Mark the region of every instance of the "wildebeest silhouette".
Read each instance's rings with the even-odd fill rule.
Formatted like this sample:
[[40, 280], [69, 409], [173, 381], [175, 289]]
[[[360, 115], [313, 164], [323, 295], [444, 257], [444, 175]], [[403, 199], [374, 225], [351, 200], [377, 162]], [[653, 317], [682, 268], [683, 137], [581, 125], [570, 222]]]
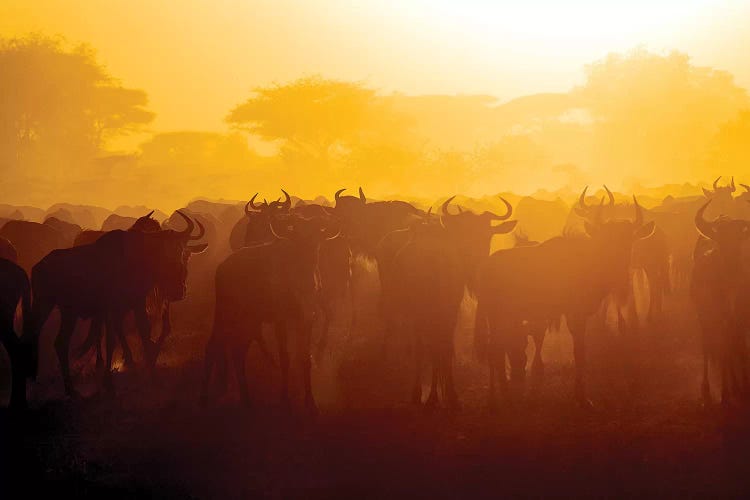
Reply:
[[709, 379], [709, 360], [717, 363], [721, 376], [721, 401], [727, 404], [733, 398], [744, 396], [749, 386], [748, 360], [745, 336], [750, 326], [750, 282], [742, 260], [742, 247], [750, 235], [750, 222], [725, 216], [710, 221], [705, 219], [705, 210], [713, 202], [709, 199], [695, 214], [695, 225], [701, 237], [696, 244], [690, 294], [696, 308], [702, 335], [703, 367], [702, 395], [705, 403], [712, 401]]
[[115, 230], [105, 234], [92, 244], [53, 251], [33, 267], [32, 275], [33, 303], [33, 325], [35, 340], [35, 354], [38, 360], [38, 337], [42, 327], [54, 308], [59, 307], [61, 314], [61, 328], [54, 342], [63, 377], [66, 394], [73, 395], [68, 358], [70, 340], [78, 318], [104, 317], [107, 329], [107, 352], [104, 383], [106, 389], [112, 389], [110, 369], [115, 338], [121, 338], [123, 316], [129, 311], [134, 311], [137, 326], [146, 346], [144, 350], [147, 358], [153, 358], [163, 340], [163, 335], [155, 342], [150, 340], [150, 325], [146, 312], [146, 301], [151, 290], [157, 287], [166, 300], [181, 300], [186, 294], [187, 263], [191, 253], [205, 251], [206, 244], [193, 246], [188, 243], [198, 237], [192, 235], [196, 224], [183, 214], [188, 226], [184, 231], [165, 230], [151, 233]]
[[[406, 238], [401, 248], [397, 250], [391, 266], [386, 268], [383, 289], [385, 313], [394, 316], [394, 323], [401, 324], [413, 335], [415, 359], [415, 379], [411, 397], [415, 403], [420, 403], [422, 398], [421, 376], [423, 357], [426, 352], [432, 368], [432, 384], [426, 404], [429, 408], [439, 404], [438, 390], [442, 387], [446, 405], [453, 409], [459, 405], [453, 379], [454, 335], [465, 288], [474, 289], [474, 277], [480, 262], [489, 255], [492, 235], [511, 232], [517, 221], [508, 221], [512, 213], [511, 204], [501, 198], [508, 210], [502, 215], [486, 212], [479, 214], [464, 210], [457, 214], [448, 212], [452, 196], [442, 204], [439, 222], [426, 218], [424, 223], [414, 225], [398, 234]], [[492, 224], [496, 221], [502, 221], [497, 225]]]
[[[80, 357], [86, 354], [92, 347], [96, 347], [96, 361], [98, 369], [102, 369], [104, 362], [101, 349], [102, 331], [105, 320], [104, 316], [92, 317], [89, 335], [78, 350], [77, 356]], [[166, 307], [160, 297], [158, 290], [154, 287], [146, 301], [147, 311], [153, 325], [154, 320], [162, 319], [162, 332], [166, 332], [165, 337], [170, 333], [171, 327]], [[136, 219], [128, 231], [143, 232], [156, 232], [161, 230], [161, 226], [158, 221], [152, 218], [154, 210]], [[74, 246], [80, 246], [93, 243], [109, 231], [84, 230], [75, 239]], [[119, 332], [124, 334], [118, 339], [122, 348], [125, 366], [134, 366], [133, 356], [123, 331]], [[156, 353], [152, 359], [155, 360]], [[143, 345], [145, 351], [146, 344]], [[114, 332], [108, 333], [114, 335]]]
[[575, 398], [581, 404], [588, 404], [585, 388], [585, 328], [587, 318], [597, 310], [605, 297], [612, 292], [621, 296], [627, 293], [632, 247], [633, 241], [649, 237], [654, 230], [654, 222], [644, 224], [642, 212], [634, 196], [634, 221], [616, 219], [602, 220], [600, 209], [592, 220], [584, 222], [587, 236], [565, 236], [553, 238], [535, 246], [518, 247], [495, 252], [480, 266], [475, 331], [475, 345], [479, 356], [488, 360], [490, 371], [489, 403], [495, 405], [495, 384], [498, 377], [501, 390], [507, 394], [506, 355], [511, 364], [511, 382], [520, 385], [525, 378], [527, 334], [523, 327], [524, 321], [557, 322], [563, 314], [574, 340], [575, 374]]
[[29, 316], [31, 307], [31, 292], [28, 278], [24, 270], [13, 262], [4, 258], [0, 258], [0, 340], [8, 355], [11, 366], [11, 385], [10, 406], [14, 408], [22, 408], [26, 406], [26, 386], [25, 381], [30, 369], [30, 346], [28, 342], [27, 331], [22, 332], [21, 338], [16, 334], [14, 325], [18, 303], [21, 302], [24, 324], [28, 325]]
[[249, 405], [249, 397], [245, 373], [245, 360], [248, 347], [256, 341], [265, 349], [262, 337], [262, 324], [273, 324], [278, 346], [282, 377], [282, 404], [288, 404], [288, 380], [289, 358], [287, 352], [287, 327], [292, 324], [304, 381], [305, 407], [312, 412], [317, 411], [312, 393], [310, 349], [313, 322], [317, 308], [320, 286], [318, 268], [318, 252], [321, 242], [339, 237], [338, 227], [327, 217], [304, 218], [294, 214], [281, 214], [270, 219], [269, 227], [275, 240], [243, 248], [232, 254], [218, 266], [216, 273], [216, 299], [213, 331], [206, 347], [205, 370], [200, 400], [207, 402], [210, 381], [216, 368], [222, 377], [226, 372], [225, 362], [228, 353], [239, 383], [242, 400]]
[[32, 267], [51, 251], [69, 246], [61, 232], [48, 224], [19, 220], [10, 220], [0, 230], [0, 236], [10, 241], [17, 250], [18, 263], [27, 273], [31, 272]]

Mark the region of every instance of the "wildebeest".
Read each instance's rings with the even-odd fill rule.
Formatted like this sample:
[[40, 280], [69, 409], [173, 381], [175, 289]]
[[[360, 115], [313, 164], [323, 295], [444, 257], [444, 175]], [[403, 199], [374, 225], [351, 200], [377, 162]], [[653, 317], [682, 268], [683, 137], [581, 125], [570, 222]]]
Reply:
[[43, 224], [51, 226], [61, 234], [63, 243], [63, 248], [73, 246], [75, 240], [82, 230], [80, 226], [74, 223], [51, 216], [44, 220]]
[[[103, 367], [103, 361], [101, 347], [102, 327], [105, 321], [105, 317], [93, 317], [89, 335], [79, 350], [78, 355], [82, 356], [89, 351], [92, 347], [96, 347], [96, 357], [97, 367]], [[159, 291], [155, 289], [150, 293], [146, 303], [150, 319], [163, 318], [162, 331], [168, 333], [171, 329], [168, 316], [165, 312], [166, 307], [159, 298]], [[161, 226], [158, 221], [152, 218], [154, 210], [138, 218], [128, 230], [138, 232], [156, 232], [161, 230]], [[73, 246], [80, 246], [94, 243], [109, 231], [83, 230], [76, 238]], [[118, 339], [122, 347], [125, 366], [134, 365], [132, 354], [123, 331], [123, 335]], [[113, 335], [114, 331], [107, 334]]]
[[22, 407], [26, 406], [25, 381], [29, 370], [30, 352], [26, 337], [19, 338], [15, 331], [14, 323], [18, 304], [21, 303], [24, 323], [28, 324], [31, 302], [31, 295], [28, 277], [23, 269], [12, 261], [0, 257], [0, 340], [8, 355], [11, 366], [11, 386], [10, 407]]
[[703, 361], [702, 397], [706, 404], [711, 400], [709, 377], [709, 360], [716, 361], [721, 375], [721, 401], [727, 403], [733, 398], [745, 395], [749, 381], [747, 350], [745, 336], [750, 326], [750, 281], [742, 261], [742, 247], [750, 235], [750, 222], [724, 216], [711, 221], [706, 220], [704, 214], [712, 200], [708, 200], [697, 212], [694, 219], [695, 225], [701, 236], [695, 247], [694, 264], [690, 289], [690, 295], [696, 307], [702, 335]]
[[310, 349], [313, 322], [317, 307], [319, 287], [318, 272], [318, 251], [321, 241], [338, 237], [328, 218], [316, 217], [308, 219], [292, 214], [274, 217], [269, 225], [275, 240], [254, 246], [244, 247], [230, 255], [216, 270], [216, 299], [213, 331], [206, 347], [205, 370], [201, 398], [204, 402], [208, 399], [209, 384], [215, 368], [224, 373], [227, 353], [237, 377], [243, 402], [250, 403], [245, 373], [245, 361], [248, 348], [256, 340], [263, 349], [262, 324], [272, 324], [277, 339], [282, 376], [282, 404], [288, 404], [288, 379], [289, 359], [287, 351], [287, 323], [293, 324], [298, 352], [297, 357], [301, 361], [305, 396], [305, 407], [312, 412], [317, 411], [312, 393]]
[[51, 225], [19, 220], [10, 220], [0, 230], [0, 236], [10, 241], [17, 250], [18, 264], [29, 274], [33, 266], [53, 250], [68, 247], [63, 235]]
[[[408, 230], [398, 232], [407, 238], [396, 252], [391, 266], [387, 269], [383, 292], [386, 314], [395, 316], [395, 322], [402, 325], [412, 333], [414, 339], [415, 365], [416, 370], [412, 398], [415, 403], [420, 403], [422, 398], [421, 374], [423, 357], [426, 351], [432, 370], [432, 385], [426, 404], [432, 408], [439, 403], [438, 390], [442, 386], [446, 404], [453, 409], [458, 406], [458, 400], [453, 380], [454, 332], [457, 324], [460, 305], [466, 288], [473, 290], [475, 273], [480, 262], [489, 255], [492, 235], [511, 232], [517, 221], [508, 221], [512, 213], [512, 206], [502, 198], [508, 211], [501, 216], [488, 211], [481, 214], [465, 211], [455, 214], [448, 212], [452, 196], [442, 204], [439, 223], [428, 218], [424, 223], [412, 225]], [[504, 221], [500, 224], [493, 226], [494, 221]]]
[[494, 252], [480, 267], [475, 330], [475, 344], [478, 355], [487, 358], [490, 370], [489, 403], [495, 405], [495, 383], [498, 376], [501, 389], [504, 393], [507, 388], [505, 361], [507, 354], [511, 367], [511, 382], [520, 384], [525, 377], [527, 335], [523, 325], [525, 321], [544, 322], [557, 322], [564, 314], [574, 342], [575, 372], [575, 399], [582, 404], [587, 404], [585, 385], [585, 330], [587, 318], [599, 308], [603, 299], [611, 292], [621, 296], [627, 293], [633, 241], [649, 237], [654, 230], [654, 222], [644, 224], [642, 211], [634, 197], [635, 221], [612, 219], [603, 222], [600, 215], [585, 223], [586, 236], [564, 236], [553, 238], [535, 246], [519, 247]]
[[245, 216], [235, 224], [231, 231], [230, 238], [230, 247], [233, 252], [249, 245], [253, 245], [267, 241], [272, 241], [273, 237], [269, 229], [269, 223], [272, 216], [288, 212], [291, 208], [291, 197], [283, 190], [285, 197], [284, 201], [277, 200], [269, 203], [265, 200], [261, 203], [256, 203], [257, 193], [248, 201], [244, 208]]
[[[351, 252], [349, 244], [342, 231], [342, 237], [331, 240], [324, 240], [320, 243], [318, 264], [320, 283], [319, 305], [322, 313], [321, 337], [318, 343], [318, 352], [322, 352], [326, 345], [330, 322], [334, 314], [336, 302], [348, 297], [350, 301], [352, 310], [349, 325], [350, 330], [355, 322], [355, 308], [352, 291], [351, 276]], [[255, 245], [275, 240], [269, 225], [273, 217], [290, 213], [306, 218], [320, 217], [327, 218], [332, 217], [332, 209], [318, 204], [299, 202], [292, 208], [292, 201], [290, 195], [282, 189], [284, 199], [270, 202], [255, 203], [256, 193], [245, 206], [245, 218], [236, 224], [232, 232], [231, 246], [235, 251], [243, 247]]]
[[32, 273], [33, 305], [32, 317], [37, 359], [38, 355], [38, 338], [42, 327], [53, 309], [59, 307], [61, 314], [61, 328], [54, 342], [63, 377], [66, 394], [73, 395], [68, 358], [70, 340], [78, 318], [104, 317], [108, 332], [114, 333], [107, 336], [107, 358], [105, 366], [105, 388], [111, 388], [111, 376], [110, 369], [115, 338], [120, 338], [123, 318], [128, 311], [134, 311], [137, 326], [145, 345], [144, 349], [146, 357], [154, 361], [164, 337], [163, 333], [155, 343], [150, 337], [150, 325], [146, 312], [146, 301], [150, 291], [157, 286], [167, 300], [181, 300], [186, 292], [187, 264], [191, 253], [204, 251], [207, 245], [192, 246], [188, 243], [197, 237], [192, 235], [196, 223], [183, 214], [188, 227], [182, 232], [167, 230], [150, 233], [117, 230], [109, 232], [91, 244], [52, 252], [34, 266]]
[[[648, 281], [649, 296], [648, 323], [653, 324], [662, 314], [662, 307], [664, 296], [670, 289], [669, 262], [670, 254], [665, 233], [656, 221], [655, 228], [652, 234], [647, 238], [637, 240], [633, 243], [632, 258], [632, 270], [642, 270]], [[604, 188], [609, 202], [602, 207], [603, 213], [599, 215], [604, 218], [625, 218], [628, 211], [632, 210], [631, 205], [615, 203], [614, 195], [605, 184]], [[576, 213], [585, 219], [590, 219], [599, 210], [586, 205], [586, 188], [584, 190], [575, 209]], [[631, 296], [627, 299], [633, 307], [636, 289], [631, 288]], [[647, 218], [652, 218], [650, 212], [646, 212]], [[617, 304], [618, 310], [622, 304]], [[617, 317], [623, 317], [619, 312]], [[622, 324], [618, 327], [623, 328]]]
[[341, 220], [343, 224], [343, 229], [354, 253], [376, 258], [381, 265], [379, 254], [376, 255], [378, 245], [384, 236], [395, 230], [408, 228], [413, 222], [418, 222], [424, 216], [424, 212], [406, 202], [398, 200], [369, 202], [360, 186], [359, 197], [341, 195], [346, 190], [340, 189], [335, 194], [335, 213]]

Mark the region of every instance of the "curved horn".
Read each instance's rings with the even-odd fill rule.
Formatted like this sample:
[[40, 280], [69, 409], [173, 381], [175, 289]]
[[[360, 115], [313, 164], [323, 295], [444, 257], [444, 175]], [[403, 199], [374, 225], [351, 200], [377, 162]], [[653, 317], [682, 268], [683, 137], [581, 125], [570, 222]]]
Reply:
[[154, 213], [155, 210], [150, 211], [148, 214], [142, 217], [145, 218], [150, 219]]
[[365, 195], [361, 187], [359, 187], [359, 196], [360, 200], [363, 204], [367, 202]]
[[589, 208], [586, 204], [585, 199], [588, 187], [589, 186], [586, 186], [580, 196], [578, 201], [581, 208], [585, 210]]
[[745, 192], [750, 192], [750, 185], [740, 183], [740, 186], [744, 188], [747, 191]]
[[180, 210], [176, 210], [175, 213], [182, 217], [186, 221], [187, 225], [186, 229], [180, 232], [180, 234], [190, 237], [195, 227], [195, 224], [193, 220], [187, 216]]
[[736, 187], [735, 185], [734, 178], [732, 175], [730, 186], [730, 192], [732, 192], [732, 193], [736, 191]]
[[195, 221], [198, 226], [199, 230], [199, 231], [198, 235], [194, 236], [190, 236], [189, 240], [193, 241], [202, 239], [204, 236], [206, 232], [205, 228], [199, 219], [196, 218]]
[[285, 210], [289, 210], [291, 207], [291, 198], [289, 194], [283, 189], [281, 189], [282, 193], [285, 195], [285, 199], [283, 203], [282, 204], [282, 208]]
[[457, 208], [459, 213], [463, 213], [463, 210], [461, 206], [459, 205], [457, 205]]
[[448, 210], [449, 205], [452, 200], [457, 196], [455, 195], [447, 199], [441, 206], [441, 214], [444, 216], [451, 216], [451, 215]]
[[264, 206], [260, 204], [255, 205], [257, 204], [254, 203], [255, 198], [259, 195], [258, 194], [257, 192], [250, 200], [246, 206], [246, 214], [247, 212], [247, 206], [249, 205], [252, 209], [256, 210], [260, 210]]
[[718, 176], [713, 183], [713, 188], [715, 191], [718, 187], [718, 183], [721, 178], [721, 176]]
[[335, 201], [338, 202], [341, 195], [346, 189], [347, 188], [342, 188], [335, 192]]
[[510, 218], [513, 212], [512, 206], [504, 197], [499, 197], [501, 201], [505, 204], [506, 209], [506, 213], [501, 216], [493, 213], [485, 212], [490, 214], [492, 220], [506, 220]]
[[250, 207], [255, 208], [254, 201], [258, 194], [257, 192], [245, 205], [244, 210], [246, 216], [250, 216], [253, 212], [250, 209]]
[[694, 220], [695, 225], [699, 232], [706, 237], [710, 239], [713, 232], [713, 223], [708, 221], [704, 217], [704, 213], [706, 209], [711, 202], [709, 199], [705, 204], [700, 207], [696, 213]]
[[635, 226], [638, 228], [642, 226], [643, 224], [643, 214], [641, 206], [639, 204], [635, 195], [633, 195], [634, 206], [635, 210]]
[[432, 208], [433, 208], [431, 205], [426, 213], [426, 217], [429, 218], [430, 218], [430, 217], [432, 213]]
[[614, 195], [613, 194], [608, 188], [606, 185], [603, 185], [609, 199], [609, 207], [614, 207], [615, 203]]

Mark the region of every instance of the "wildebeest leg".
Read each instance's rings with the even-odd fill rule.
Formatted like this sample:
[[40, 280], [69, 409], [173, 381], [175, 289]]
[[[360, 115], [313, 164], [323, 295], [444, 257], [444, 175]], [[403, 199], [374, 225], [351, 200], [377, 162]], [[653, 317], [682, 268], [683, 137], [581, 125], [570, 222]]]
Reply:
[[313, 397], [311, 379], [311, 354], [310, 350], [311, 346], [312, 322], [306, 319], [301, 321], [299, 325], [298, 346], [298, 353], [301, 364], [303, 379], [303, 386], [305, 395], [304, 400], [305, 408], [313, 415], [317, 414], [317, 407]]
[[447, 407], [452, 410], [458, 410], [460, 406], [455, 386], [453, 374], [453, 356], [451, 355], [446, 358], [445, 389], [444, 387], [445, 392], [444, 396]]
[[125, 333], [124, 329], [121, 329], [117, 340], [119, 341], [122, 348], [123, 355], [123, 359], [125, 366], [130, 367], [135, 366], [133, 355], [131, 350], [127, 341], [127, 336]]
[[[245, 406], [250, 406], [250, 400], [247, 382], [246, 367], [247, 352], [250, 344], [250, 339], [240, 342], [233, 346], [232, 357], [232, 363], [235, 373], [242, 402]], [[259, 335], [260, 333], [260, 328], [257, 328]]]
[[505, 343], [510, 367], [510, 381], [512, 385], [514, 398], [522, 395], [525, 380], [527, 359], [526, 350], [528, 343], [528, 336], [523, 329], [521, 324], [513, 325], [509, 330], [510, 335]]
[[573, 341], [575, 368], [575, 384], [574, 393], [576, 401], [583, 406], [591, 406], [591, 402], [586, 397], [586, 386], [585, 382], [586, 366], [585, 337], [585, 332], [586, 322], [584, 317], [580, 316], [567, 316], [567, 322], [568, 328], [572, 335]]
[[321, 333], [320, 338], [315, 347], [315, 354], [317, 359], [320, 359], [327, 346], [328, 340], [328, 335], [330, 326], [330, 322], [333, 315], [334, 305], [334, 299], [330, 297], [324, 297], [321, 303], [322, 318]]
[[218, 357], [224, 355], [220, 351], [218, 344], [216, 330], [216, 328], [209, 339], [205, 350], [204, 371], [200, 393], [200, 403], [203, 405], [207, 404], [210, 381], [214, 366], [218, 359]]
[[412, 393], [412, 402], [415, 404], [421, 404], [422, 396], [421, 374], [423, 367], [423, 345], [421, 336], [417, 335], [415, 339], [414, 347], [415, 365], [415, 378]]
[[534, 342], [535, 351], [534, 354], [534, 358], [532, 362], [532, 375], [538, 379], [542, 377], [544, 373], [544, 365], [542, 357], [542, 353], [544, 342], [546, 335], [546, 329], [547, 327], [546, 322], [535, 323], [533, 322], [529, 324], [531, 329], [530, 333]]
[[[146, 365], [151, 371], [155, 366], [157, 356], [158, 358], [157, 346], [151, 339], [151, 323], [148, 316], [145, 304], [134, 307], [134, 316], [137, 328], [142, 341], [143, 351]], [[116, 338], [121, 338], [124, 336], [122, 332], [122, 326]], [[123, 343], [126, 343], [123, 338]]]
[[702, 391], [702, 397], [704, 405], [707, 405], [711, 403], [711, 395], [709, 377], [709, 359], [708, 350], [704, 340], [703, 351], [703, 368]]
[[[285, 407], [290, 407], [289, 394], [289, 380], [289, 358], [287, 342], [287, 335], [286, 320], [275, 321], [274, 328], [277, 341], [279, 353], [279, 357], [281, 372], [281, 405]], [[303, 357], [303, 352], [298, 354]]]
[[430, 356], [431, 366], [431, 385], [428, 397], [425, 403], [425, 407], [429, 409], [435, 409], [439, 404], [438, 387], [441, 376], [442, 366], [439, 358], [434, 351], [433, 348]]
[[103, 382], [103, 387], [106, 392], [113, 394], [114, 390], [112, 367], [113, 357], [116, 339], [122, 335], [123, 314], [108, 314], [106, 321], [106, 353]]
[[497, 405], [495, 383], [495, 361], [494, 357], [491, 353], [488, 355], [489, 375], [488, 407], [492, 411], [496, 410]]
[[26, 407], [26, 375], [21, 350], [21, 345], [18, 338], [16, 337], [13, 322], [13, 318], [9, 318], [9, 321], [4, 321], [2, 327], [0, 327], [0, 337], [9, 357], [11, 368], [11, 384], [10, 407], [22, 409]]
[[77, 319], [75, 313], [68, 309], [61, 309], [61, 327], [55, 342], [55, 347], [63, 379], [65, 391], [66, 395], [70, 397], [74, 395], [74, 391], [71, 379], [69, 363], [69, 349], [70, 343], [75, 327]]
[[55, 306], [56, 305], [41, 298], [35, 297], [33, 301], [31, 317], [32, 324], [30, 338], [25, 335], [22, 336], [22, 343], [30, 343], [31, 347], [31, 363], [30, 370], [28, 374], [32, 379], [36, 379], [38, 369], [39, 349], [39, 340], [43, 328], [46, 322]]
[[358, 319], [355, 292], [354, 294], [353, 277], [349, 283], [347, 287], [346, 293], [349, 299], [350, 305], [350, 315], [348, 329], [347, 334], [347, 338], [351, 338], [353, 332], [357, 325]]

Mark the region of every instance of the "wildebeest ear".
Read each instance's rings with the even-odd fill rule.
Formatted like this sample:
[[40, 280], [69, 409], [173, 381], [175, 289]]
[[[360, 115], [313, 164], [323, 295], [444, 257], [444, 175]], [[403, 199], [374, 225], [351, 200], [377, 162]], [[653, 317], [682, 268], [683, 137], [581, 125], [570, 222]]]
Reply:
[[207, 249], [208, 245], [207, 243], [203, 243], [205, 244], [189, 245], [186, 247], [188, 251], [192, 254], [197, 254], [202, 253]]
[[702, 188], [703, 192], [705, 197], [710, 199], [711, 197], [712, 199], [713, 194], [711, 191], [705, 188]]
[[518, 221], [514, 220], [506, 221], [496, 226], [492, 226], [492, 234], [503, 234], [511, 232], [516, 226]]
[[650, 237], [654, 233], [655, 229], [655, 221], [650, 222], [643, 225], [635, 231], [634, 238], [637, 239], [644, 239]]
[[597, 226], [593, 224], [588, 221], [584, 221], [584, 227], [586, 234], [587, 234], [592, 237], [596, 236], [598, 233], [598, 226]]

